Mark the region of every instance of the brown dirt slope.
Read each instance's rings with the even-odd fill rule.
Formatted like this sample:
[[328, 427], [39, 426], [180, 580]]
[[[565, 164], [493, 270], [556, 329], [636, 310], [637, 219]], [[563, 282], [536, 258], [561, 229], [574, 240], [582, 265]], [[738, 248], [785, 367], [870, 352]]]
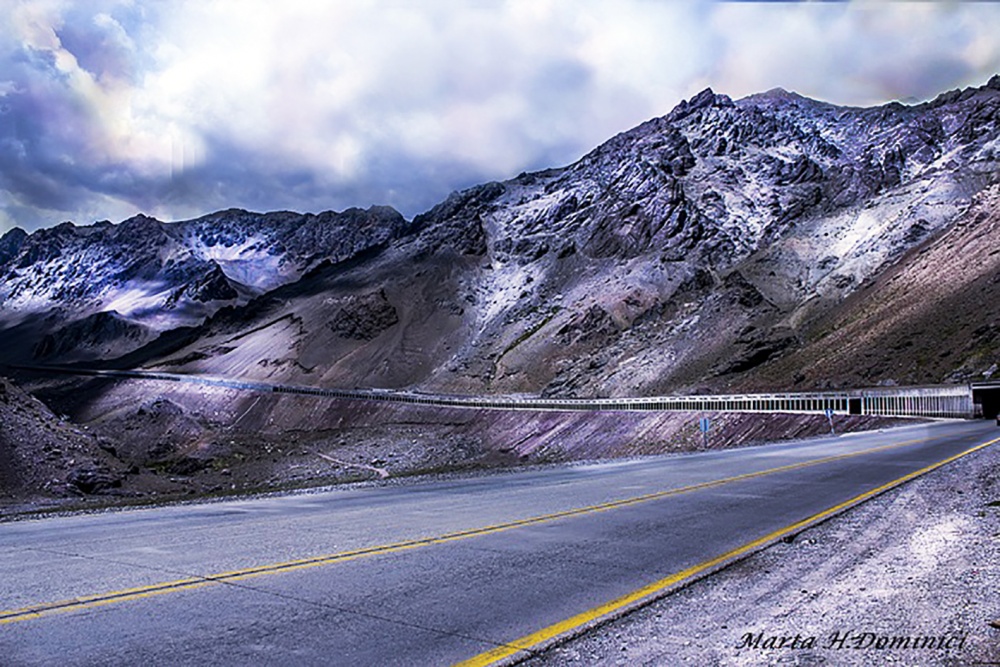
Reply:
[[967, 212], [950, 229], [911, 250], [891, 269], [844, 301], [833, 313], [808, 327], [803, 348], [745, 375], [738, 384], [751, 387], [773, 387], [794, 376], [799, 387], [854, 386], [893, 381], [901, 385], [982, 380], [985, 375], [974, 370], [992, 368], [995, 374], [1000, 357], [1000, 247], [1000, 186], [994, 186], [977, 195]]

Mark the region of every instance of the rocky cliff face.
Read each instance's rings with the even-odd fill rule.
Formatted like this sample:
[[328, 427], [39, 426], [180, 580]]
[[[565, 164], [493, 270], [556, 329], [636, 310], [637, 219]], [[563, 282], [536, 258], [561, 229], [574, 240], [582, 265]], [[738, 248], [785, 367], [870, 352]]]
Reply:
[[[816, 335], [816, 321], [893, 266], [906, 252], [947, 231], [973, 206], [973, 195], [999, 180], [1000, 76], [984, 87], [946, 93], [929, 103], [910, 107], [894, 104], [872, 109], [839, 108], [778, 90], [735, 101], [707, 90], [666, 115], [619, 135], [567, 168], [532, 174], [459, 193], [415, 222], [428, 227], [485, 239], [483, 257], [489, 268], [478, 277], [472, 350], [460, 350], [458, 373], [437, 375], [444, 386], [462, 382], [457, 376], [473, 371], [488, 388], [567, 394], [629, 394], [744, 385], [763, 366], [796, 350]], [[949, 373], [928, 367], [908, 378], [926, 383], [946, 380]], [[771, 386], [792, 386], [798, 373], [768, 376]], [[997, 244], [994, 234], [976, 238], [979, 249]], [[867, 382], [893, 379], [888, 368], [884, 377], [868, 373]], [[816, 377], [813, 385], [838, 380]]]
[[[824, 353], [802, 354], [867, 291], [922, 248], [939, 247], [958, 224], [970, 228], [964, 253], [936, 251], [924, 259], [949, 264], [996, 247], [993, 192], [1000, 178], [1000, 76], [980, 88], [949, 92], [924, 105], [841, 108], [777, 89], [735, 101], [707, 90], [667, 114], [613, 138], [574, 164], [460, 191], [409, 224], [387, 208], [310, 216], [229, 211], [173, 226], [139, 216], [118, 226], [59, 227], [27, 236], [16, 231], [0, 239], [0, 335], [31, 331], [34, 341], [6, 353], [50, 359], [106, 359], [128, 352], [119, 362], [332, 386], [405, 386], [444, 391], [535, 392], [556, 395], [629, 395], [761, 385], [779, 389], [837, 384], [841, 379], [796, 371], [788, 360], [814, 364]], [[963, 349], [905, 375], [906, 381], [935, 382], [983, 373], [997, 360], [989, 351]], [[893, 367], [873, 363], [864, 382], [903, 380]], [[973, 330], [997, 325], [985, 311], [967, 318]], [[931, 336], [911, 351], [925, 355], [944, 353]], [[108, 334], [129, 342], [113, 350], [97, 340]], [[918, 320], [896, 319], [900, 336]], [[903, 298], [896, 291], [879, 289], [879, 300]], [[871, 301], [856, 318], [877, 317]]]

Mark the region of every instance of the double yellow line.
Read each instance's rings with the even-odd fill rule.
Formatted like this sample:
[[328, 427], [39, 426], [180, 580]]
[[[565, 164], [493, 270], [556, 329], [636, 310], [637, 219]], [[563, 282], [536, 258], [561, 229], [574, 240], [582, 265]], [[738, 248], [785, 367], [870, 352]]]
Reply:
[[[448, 543], [572, 517], [601, 512], [732, 483], [916, 444], [939, 438], [922, 438], [854, 452], [831, 456], [618, 500], [529, 518], [436, 536], [236, 570], [203, 576], [199, 576], [34, 605], [0, 612], [0, 625], [20, 622], [60, 613], [64, 613], [221, 584], [227, 584], [252, 578], [335, 564], [371, 556], [400, 552], [427, 546]], [[522, 650], [522, 639], [483, 655], [498, 655], [485, 662], [472, 661], [468, 664], [486, 664]], [[768, 537], [716, 559], [720, 562], [734, 557], [773, 537]], [[896, 484], [959, 457], [957, 456], [891, 483]], [[533, 641], [526, 646], [534, 646], [566, 630], [561, 630]], [[617, 609], [631, 603], [631, 593], [624, 602], [607, 603]], [[695, 572], [677, 574], [678, 581], [690, 578]], [[696, 566], [698, 572], [708, 569], [715, 561]], [[596, 618], [611, 612], [593, 610], [585, 614], [596, 613]], [[673, 584], [657, 582], [659, 591]], [[640, 595], [637, 599], [647, 597], [657, 591], [651, 590]], [[573, 623], [581, 616], [564, 622], [576, 627]], [[843, 506], [861, 501], [855, 498]], [[885, 489], [881, 488], [867, 494], [872, 495]], [[597, 610], [604, 610], [607, 605], [603, 605]], [[805, 522], [819, 520], [813, 517]], [[791, 528], [782, 533], [793, 532]]]

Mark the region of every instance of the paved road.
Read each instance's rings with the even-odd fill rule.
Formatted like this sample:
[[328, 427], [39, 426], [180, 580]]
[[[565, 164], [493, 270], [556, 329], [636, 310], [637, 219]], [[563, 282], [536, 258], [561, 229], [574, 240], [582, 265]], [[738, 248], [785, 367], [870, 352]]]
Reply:
[[0, 524], [0, 664], [7, 665], [248, 665], [446, 665], [469, 659], [478, 664], [521, 655], [558, 635], [669, 589], [769, 540], [800, 530], [801, 524], [853, 498], [1000, 436], [990, 422], [951, 422], [860, 435], [719, 452], [558, 468], [446, 481], [431, 481], [259, 499], [137, 510]]

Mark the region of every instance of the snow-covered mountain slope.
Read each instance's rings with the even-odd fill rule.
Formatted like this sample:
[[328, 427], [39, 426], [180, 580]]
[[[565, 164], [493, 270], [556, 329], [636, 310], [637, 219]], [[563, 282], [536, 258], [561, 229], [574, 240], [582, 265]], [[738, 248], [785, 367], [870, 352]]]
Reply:
[[366, 211], [354, 209], [342, 213], [300, 214], [284, 212], [261, 214], [231, 209], [186, 222], [164, 223], [140, 214], [115, 226], [105, 222], [81, 228], [69, 223], [27, 235], [17, 228], [0, 239], [0, 330], [7, 329], [5, 336], [21, 343], [18, 351], [23, 357], [29, 346], [35, 359], [106, 358], [121, 355], [166, 330], [196, 325], [223, 306], [244, 304], [252, 297], [294, 281], [323, 262], [338, 263], [387, 244], [406, 232], [407, 222], [394, 210], [377, 206]]
[[[146, 365], [333, 386], [405, 386], [447, 391], [538, 392], [559, 395], [630, 395], [751, 385], [765, 377], [773, 389], [837, 383], [840, 379], [801, 374], [780, 363], [806, 347], [867, 288], [920, 249], [938, 243], [957, 223], [976, 228], [995, 205], [990, 193], [1000, 179], [1000, 76], [982, 87], [948, 93], [919, 106], [892, 104], [870, 109], [836, 107], [778, 89], [735, 101], [707, 90], [665, 115], [615, 137], [571, 165], [459, 191], [408, 225], [399, 216], [367, 214], [378, 223], [362, 234], [350, 220], [338, 226], [333, 246], [351, 251], [306, 253], [310, 246], [272, 239], [311, 228], [288, 213], [262, 216], [258, 225], [227, 225], [230, 211], [176, 226], [130, 221], [117, 227], [72, 228], [74, 238], [122, 236], [121, 228], [139, 226], [136, 256], [155, 256], [154, 271], [132, 269], [113, 292], [85, 289], [70, 273], [82, 251], [70, 243], [62, 257], [31, 250], [35, 237], [65, 233], [58, 228], [26, 237], [15, 232], [0, 239], [0, 275], [6, 275], [0, 308], [7, 323], [30, 317], [38, 332], [77, 319], [76, 328], [32, 351], [52, 359], [82, 358], [72, 341], [98, 339], [106, 328], [131, 341], [118, 365]], [[912, 381], [928, 382], [980, 373], [995, 360], [977, 352], [906, 375]], [[168, 262], [202, 269], [159, 289]], [[991, 233], [967, 236], [976, 253], [997, 241]], [[866, 381], [896, 381], [891, 367], [864, 375]], [[96, 343], [87, 343], [91, 356], [115, 357]], [[984, 311], [966, 318], [982, 327], [991, 316]], [[958, 262], [963, 254], [935, 253], [940, 262]], [[119, 316], [84, 319], [113, 309]], [[928, 336], [921, 345], [932, 349], [940, 341]], [[901, 318], [899, 332], [917, 322]]]

